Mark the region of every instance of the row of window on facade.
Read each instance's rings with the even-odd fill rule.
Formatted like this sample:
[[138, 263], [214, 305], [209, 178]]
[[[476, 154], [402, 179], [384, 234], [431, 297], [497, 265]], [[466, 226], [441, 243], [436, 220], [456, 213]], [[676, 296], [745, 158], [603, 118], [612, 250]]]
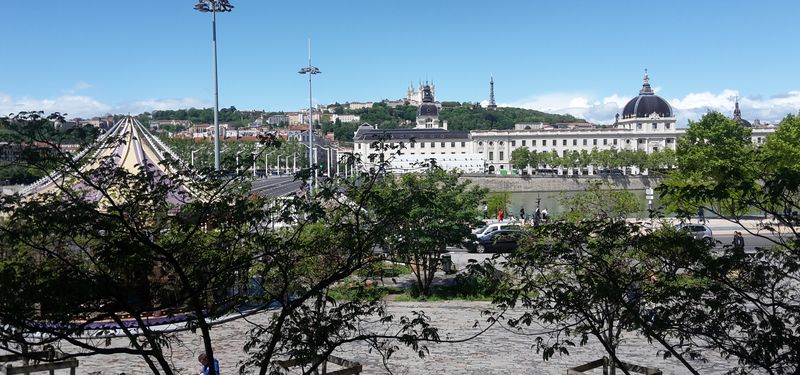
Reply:
[[[637, 123], [636, 126], [637, 130], [639, 130], [643, 129], [643, 124], [641, 123]], [[664, 125], [665, 129], [669, 129], [671, 128], [671, 124], [669, 123], [664, 123]], [[653, 130], [657, 130], [657, 123], [652, 123], [651, 125]]]
[[[416, 155], [416, 153], [414, 152], [410, 152], [405, 154], [412, 155]], [[427, 153], [423, 152], [420, 152], [417, 154], [421, 155], [425, 155]], [[436, 155], [436, 152], [431, 152], [428, 154], [432, 155]], [[443, 155], [448, 154], [445, 152], [441, 152], [439, 153]], [[456, 152], [450, 152], [450, 154], [456, 154]], [[462, 151], [461, 154], [466, 154], [466, 152]]]
[[[409, 142], [408, 145], [409, 148], [416, 148], [417, 144], [421, 148], [426, 148], [426, 142]], [[449, 143], [450, 147], [456, 147], [457, 142], [439, 142], [441, 148], [446, 148], [448, 143]], [[436, 142], [428, 142], [430, 148], [436, 148]], [[458, 142], [462, 148], [466, 146], [466, 142], [462, 141], [463, 142]], [[402, 147], [405, 147], [405, 142], [401, 142], [398, 144]], [[356, 146], [359, 150], [361, 148], [361, 144], [357, 142]]]
[[[555, 139], [551, 139], [551, 146], [557, 146], [559, 140]], [[530, 146], [535, 147], [537, 146], [537, 140], [530, 140]], [[572, 146], [578, 146], [579, 139], [572, 139]], [[602, 145], [607, 146], [609, 143], [609, 139], [605, 138], [602, 141]], [[588, 146], [588, 139], [582, 139], [581, 142], [583, 146]], [[592, 139], [592, 146], [598, 146], [598, 139]], [[568, 146], [568, 139], [562, 139], [562, 146]], [[528, 146], [526, 140], [521, 140], [521, 146], [523, 147]], [[611, 140], [613, 145], [618, 145], [618, 139], [615, 138]], [[671, 138], [667, 138], [665, 143], [670, 144], [675, 140]], [[509, 142], [512, 147], [516, 147], [516, 141], [514, 140]], [[639, 144], [645, 143], [645, 139], [641, 138], [637, 140]], [[547, 140], [542, 140], [541, 146], [547, 146]], [[494, 141], [489, 141], [488, 143], [489, 147], [494, 145]], [[502, 140], [497, 143], [501, 146], [505, 145]], [[630, 139], [626, 139], [624, 143], [628, 144], [630, 143]], [[478, 142], [478, 146], [483, 146], [483, 141]]]

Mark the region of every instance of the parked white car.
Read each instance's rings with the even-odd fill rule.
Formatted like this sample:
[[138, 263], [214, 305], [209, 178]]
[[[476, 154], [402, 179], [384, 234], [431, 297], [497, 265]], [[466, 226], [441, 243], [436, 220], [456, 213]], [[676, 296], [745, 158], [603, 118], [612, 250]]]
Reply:
[[519, 222], [515, 221], [504, 221], [498, 222], [490, 223], [480, 228], [473, 230], [473, 234], [478, 238], [482, 237], [488, 234], [498, 230], [505, 229], [519, 229]]

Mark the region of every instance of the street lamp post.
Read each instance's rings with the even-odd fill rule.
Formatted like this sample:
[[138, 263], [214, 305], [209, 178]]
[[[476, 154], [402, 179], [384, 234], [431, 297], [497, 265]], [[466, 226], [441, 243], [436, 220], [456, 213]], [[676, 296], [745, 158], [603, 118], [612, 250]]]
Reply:
[[214, 78], [214, 93], [215, 97], [214, 114], [214, 142], [215, 168], [216, 172], [220, 170], [220, 132], [218, 116], [219, 108], [218, 82], [217, 65], [216, 30], [216, 12], [230, 12], [234, 7], [230, 4], [228, 0], [198, 0], [198, 3], [193, 8], [201, 12], [208, 12], [212, 13], [212, 36], [213, 56]]
[[269, 170], [268, 159], [269, 155], [273, 153], [274, 152], [268, 152], [270, 153], [265, 153], [265, 178], [268, 178], [269, 174]]
[[256, 152], [252, 152], [253, 162], [253, 176], [254, 178], [258, 176], [257, 175], [256, 170], [257, 172], [256, 163], [256, 158], [257, 154]]
[[242, 151], [237, 151], [236, 154], [236, 170], [237, 176], [239, 173], [239, 166], [240, 168], [239, 159], [239, 155], [241, 152]]
[[331, 165], [330, 167], [333, 150], [333, 147], [318, 146], [321, 148], [325, 150], [326, 150], [326, 161], [327, 177], [330, 178], [331, 176]]
[[[312, 66], [311, 61], [311, 43], [309, 39], [309, 47], [308, 66], [299, 70], [298, 74], [308, 74], [309, 94], [309, 122], [308, 133], [309, 141], [308, 139], [309, 153], [309, 165], [314, 160], [313, 145], [313, 115], [312, 92], [312, 76], [322, 72], [316, 67]], [[312, 175], [308, 190], [313, 193], [313, 184], [316, 177], [316, 171], [312, 169]]]
[[191, 151], [191, 159], [190, 164], [193, 168], [194, 164], [194, 156], [195, 152], [200, 151], [200, 149], [196, 149]]

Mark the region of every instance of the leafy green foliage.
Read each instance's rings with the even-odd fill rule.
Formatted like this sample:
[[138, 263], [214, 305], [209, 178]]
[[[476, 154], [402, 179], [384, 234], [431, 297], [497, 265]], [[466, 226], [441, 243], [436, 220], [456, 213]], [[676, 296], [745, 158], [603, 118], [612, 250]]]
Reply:
[[[538, 111], [518, 108], [499, 108], [491, 110], [470, 103], [444, 102], [439, 116], [441, 121], [448, 121], [448, 129], [453, 130], [477, 130], [500, 129], [512, 129], [516, 123], [531, 122], [557, 123], [562, 122], [577, 122], [584, 121], [569, 115], [550, 114]], [[409, 127], [415, 126], [417, 107], [408, 104], [392, 108], [388, 107], [385, 103], [375, 103], [372, 107], [357, 110], [341, 109], [343, 113], [359, 115], [362, 123], [366, 122], [381, 129], [387, 129]], [[359, 124], [323, 122], [322, 127], [326, 132], [334, 132], [338, 141], [352, 142], [353, 132]]]
[[570, 115], [550, 114], [534, 110], [508, 107], [499, 107], [495, 109], [490, 109], [465, 103], [460, 106], [452, 108], [443, 108], [440, 114], [440, 120], [444, 121], [448, 121], [448, 127], [452, 130], [464, 130], [513, 129], [515, 124], [520, 123], [551, 123], [574, 122], [582, 122], [583, 120]]
[[691, 122], [684, 137], [678, 139], [677, 162], [678, 172], [670, 175], [661, 188], [664, 201], [668, 203], [670, 209], [683, 216], [687, 216], [697, 212], [697, 207], [704, 206], [716, 212], [739, 215], [749, 212], [746, 196], [756, 193], [760, 188], [757, 183], [756, 150], [750, 139], [750, 130], [741, 126], [736, 122], [717, 112], [710, 112], [697, 122]]
[[[53, 166], [42, 168], [27, 164], [20, 160], [35, 158], [43, 160], [56, 155], [66, 156], [66, 151], [61, 147], [65, 145], [78, 145], [82, 148], [92, 143], [100, 133], [100, 129], [90, 126], [82, 126], [65, 129], [55, 127], [56, 122], [63, 122], [64, 118], [57, 113], [47, 117], [43, 117], [41, 112], [21, 112], [17, 116], [21, 118], [35, 117], [35, 121], [30, 121], [23, 123], [12, 121], [0, 121], [0, 155], [10, 155], [10, 160], [0, 160], [0, 184], [6, 183], [13, 184], [26, 184], [31, 183], [52, 171]], [[29, 140], [25, 135], [33, 132], [37, 133], [37, 143], [25, 143]]]
[[502, 192], [500, 193], [492, 193], [487, 196], [487, 215], [491, 218], [496, 217], [499, 211], [502, 210], [507, 213], [511, 202], [511, 198], [510, 193], [506, 192]]
[[396, 178], [386, 178], [376, 191], [379, 195], [382, 203], [379, 211], [404, 212], [399, 216], [403, 219], [398, 223], [394, 232], [384, 240], [394, 260], [410, 265], [414, 273], [420, 293], [427, 295], [439, 262], [439, 256], [446, 246], [459, 245], [469, 236], [471, 228], [477, 224], [476, 220], [480, 215], [478, 206], [484, 197], [485, 191], [467, 182], [459, 182], [457, 174], [446, 172], [436, 167], [431, 167], [427, 172], [419, 174], [405, 174]]
[[516, 149], [512, 151], [511, 156], [511, 163], [514, 169], [523, 169], [532, 163], [530, 159], [531, 151], [526, 147], [522, 147]]
[[613, 190], [608, 182], [594, 181], [589, 181], [584, 191], [570, 196], [565, 196], [561, 198], [561, 204], [571, 209], [563, 214], [564, 219], [573, 222], [578, 222], [583, 220], [600, 218], [623, 219], [641, 210], [639, 199], [631, 192], [624, 190]]
[[[191, 108], [187, 109], [165, 110], [154, 111], [150, 114], [153, 120], [187, 120], [197, 124], [209, 124], [213, 123], [213, 108]], [[252, 123], [257, 119], [263, 116], [268, 116], [275, 113], [271, 113], [260, 111], [241, 111], [232, 106], [228, 108], [221, 108], [218, 113], [218, 119], [220, 123], [227, 123], [236, 128], [245, 127]], [[142, 121], [146, 124], [148, 122]]]
[[[760, 147], [752, 145], [750, 130], [718, 113], [712, 112], [690, 125], [685, 137], [679, 141], [677, 152], [678, 170], [671, 173], [659, 188], [663, 201], [680, 216], [688, 216], [701, 207], [724, 219], [741, 226], [743, 231], [768, 241], [772, 246], [758, 249], [750, 255], [727, 248], [718, 258], [702, 259], [690, 270], [698, 279], [699, 290], [681, 304], [670, 309], [680, 315], [680, 320], [673, 320], [674, 327], [666, 332], [682, 332], [688, 334], [687, 346], [718, 351], [723, 355], [738, 356], [741, 371], [762, 372], [780, 374], [796, 373], [800, 362], [800, 337], [797, 333], [796, 323], [800, 318], [800, 305], [797, 301], [800, 261], [797, 238], [798, 221], [790, 213], [800, 208], [800, 156], [800, 123], [794, 115], [788, 115]], [[755, 227], [744, 222], [752, 212], [762, 212], [767, 219]]]
[[[261, 308], [279, 303], [281, 307], [267, 324], [254, 326], [243, 349], [250, 355], [245, 365], [262, 373], [276, 369], [279, 358], [325, 358], [345, 342], [365, 340], [390, 352], [390, 342], [400, 342], [425, 355], [424, 341], [439, 341], [438, 332], [423, 312], [399, 319], [387, 313], [377, 294], [359, 293], [348, 301], [335, 301], [327, 292], [338, 283], [379, 261], [372, 251], [410, 223], [406, 205], [384, 205], [384, 198], [411, 197], [414, 191], [378, 190], [377, 186], [395, 180], [386, 177], [384, 169], [343, 180], [322, 181], [313, 197], [299, 193], [281, 200], [252, 194], [245, 180], [228, 169], [216, 172], [209, 168], [183, 170], [174, 160], [165, 160], [169, 174], [156, 173], [147, 165], [132, 171], [117, 165], [113, 155], [89, 162], [59, 155], [46, 154], [24, 159], [26, 163], [60, 172], [52, 187], [32, 196], [0, 196], [0, 348], [11, 350], [36, 343], [70, 343], [74, 346], [58, 346], [67, 357], [91, 353], [136, 355], [146, 362], [153, 373], [172, 374], [169, 349], [177, 338], [141, 324], [150, 313], [185, 313], [193, 318], [186, 327], [200, 332], [205, 352], [213, 359], [214, 344], [209, 321], [245, 303]], [[116, 346], [77, 338], [94, 322], [101, 320], [121, 322], [132, 317], [140, 323], [140, 334], [124, 329], [128, 342]], [[32, 131], [18, 135], [34, 140], [42, 139], [34, 126], [45, 121], [36, 115], [2, 119], [2, 124]], [[385, 335], [385, 327], [375, 332], [374, 319], [391, 326], [396, 335]], [[109, 138], [108, 143], [93, 146], [114, 149], [124, 140]], [[264, 143], [259, 156], [275, 145]], [[441, 231], [461, 227], [457, 227], [437, 226]], [[455, 176], [444, 180], [457, 183]], [[80, 353], [69, 350], [79, 346]]]
[[[562, 221], [541, 225], [528, 229], [517, 251], [506, 256], [504, 271], [509, 273], [494, 294], [494, 303], [503, 311], [511, 307], [522, 312], [506, 319], [511, 328], [541, 324], [545, 331], [535, 337], [533, 345], [546, 361], [554, 355], [568, 355], [571, 347], [584, 345], [591, 340], [597, 340], [612, 359], [614, 367], [620, 367], [621, 354], [617, 352], [624, 332], [637, 332], [662, 344], [669, 353], [679, 358], [692, 373], [697, 373], [684, 358], [684, 354], [669, 341], [672, 336], [656, 331], [653, 327], [663, 323], [653, 320], [662, 303], [677, 307], [672, 301], [684, 302], [686, 298], [699, 296], [696, 288], [685, 287], [686, 294], [675, 294], [675, 285], [693, 285], [685, 281], [694, 279], [682, 269], [692, 264], [684, 256], [686, 252], [709, 255], [709, 247], [676, 230], [654, 231], [619, 219], [605, 217], [574, 222]], [[484, 272], [495, 273], [499, 271], [490, 263], [482, 266]], [[691, 259], [696, 261], [701, 255], [694, 255]]]
[[643, 151], [621, 150], [609, 149], [601, 150], [595, 149], [591, 152], [584, 150], [578, 151], [576, 150], [560, 155], [555, 151], [544, 153], [539, 153], [535, 150], [530, 150], [525, 146], [512, 151], [511, 159], [512, 165], [515, 169], [524, 169], [528, 167], [535, 169], [542, 167], [584, 168], [591, 165], [598, 169], [612, 169], [635, 166], [641, 169], [649, 169], [655, 172], [670, 169], [676, 164], [675, 153], [672, 149], [668, 148], [648, 154]]

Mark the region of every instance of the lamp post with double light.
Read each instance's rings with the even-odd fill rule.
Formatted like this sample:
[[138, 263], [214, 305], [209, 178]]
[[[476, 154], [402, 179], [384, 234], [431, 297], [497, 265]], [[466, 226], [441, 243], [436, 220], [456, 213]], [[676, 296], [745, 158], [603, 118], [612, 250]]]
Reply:
[[[309, 55], [308, 66], [299, 70], [299, 74], [308, 74], [309, 96], [309, 122], [308, 131], [309, 165], [313, 169], [312, 162], [314, 159], [313, 148], [314, 150], [313, 141], [313, 114], [312, 91], [312, 75], [321, 74], [321, 72], [318, 68], [311, 65], [310, 42], [309, 40]], [[313, 187], [316, 177], [316, 171], [315, 168], [312, 172], [310, 184], [309, 183], [310, 190], [313, 194]]]

